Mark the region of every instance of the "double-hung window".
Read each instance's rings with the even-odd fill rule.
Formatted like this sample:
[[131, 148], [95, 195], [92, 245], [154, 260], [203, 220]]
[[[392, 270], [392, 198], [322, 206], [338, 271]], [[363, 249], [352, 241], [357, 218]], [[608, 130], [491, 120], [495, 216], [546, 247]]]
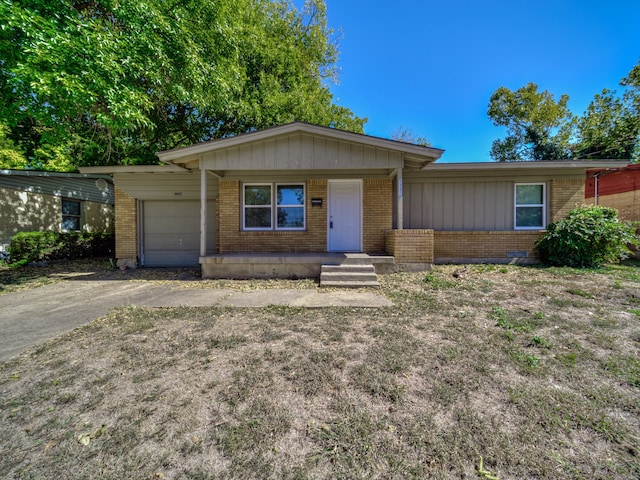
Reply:
[[62, 209], [62, 218], [61, 229], [64, 231], [79, 231], [81, 226], [81, 202], [76, 200], [62, 199], [61, 203]]
[[277, 183], [273, 184], [243, 184], [243, 230], [305, 230], [305, 189], [304, 184], [284, 184]]
[[546, 225], [546, 195], [544, 183], [523, 183], [521, 184], [515, 184], [515, 200], [514, 223], [515, 229], [543, 229]]

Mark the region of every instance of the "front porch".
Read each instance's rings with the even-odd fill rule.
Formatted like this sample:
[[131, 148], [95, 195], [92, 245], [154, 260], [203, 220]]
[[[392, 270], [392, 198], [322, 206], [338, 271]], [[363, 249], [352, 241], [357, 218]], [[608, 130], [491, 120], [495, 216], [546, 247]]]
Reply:
[[396, 266], [394, 257], [387, 255], [377, 255], [342, 253], [228, 253], [226, 254], [215, 254], [200, 258], [202, 273], [202, 278], [227, 278], [231, 279], [244, 278], [320, 278], [322, 265], [341, 265], [345, 263], [361, 262], [373, 265], [376, 274], [392, 272]]

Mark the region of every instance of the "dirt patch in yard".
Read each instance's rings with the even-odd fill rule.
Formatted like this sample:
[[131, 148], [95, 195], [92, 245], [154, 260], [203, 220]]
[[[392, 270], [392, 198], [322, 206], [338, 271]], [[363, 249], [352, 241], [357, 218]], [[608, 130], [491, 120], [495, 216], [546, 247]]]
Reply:
[[[126, 307], [0, 365], [0, 473], [12, 478], [468, 478], [630, 479], [640, 477], [640, 267], [632, 263], [596, 271], [508, 266], [438, 266], [430, 273], [399, 273], [381, 276], [381, 290], [396, 306], [370, 310], [338, 308], [310, 310], [274, 306], [258, 309], [195, 308], [151, 309]], [[268, 288], [283, 282], [233, 284], [238, 288]], [[316, 284], [290, 281], [286, 288]]]

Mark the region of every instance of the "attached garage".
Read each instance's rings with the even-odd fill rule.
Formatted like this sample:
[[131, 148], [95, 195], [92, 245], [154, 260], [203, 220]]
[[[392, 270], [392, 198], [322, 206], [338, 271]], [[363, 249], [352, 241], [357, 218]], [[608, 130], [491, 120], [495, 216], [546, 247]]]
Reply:
[[[143, 202], [140, 209], [141, 225], [140, 237], [142, 241], [140, 258], [142, 266], [155, 267], [182, 266], [199, 266], [200, 236], [200, 202], [191, 200], [185, 201], [166, 200], [154, 201], [148, 200]], [[207, 238], [208, 248], [215, 248], [215, 202], [209, 201], [208, 205]]]

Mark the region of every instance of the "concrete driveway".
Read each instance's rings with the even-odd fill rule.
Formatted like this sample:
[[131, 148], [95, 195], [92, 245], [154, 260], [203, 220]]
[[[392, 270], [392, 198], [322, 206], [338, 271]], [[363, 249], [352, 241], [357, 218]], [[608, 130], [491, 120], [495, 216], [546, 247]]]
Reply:
[[24, 291], [0, 295], [0, 361], [8, 360], [30, 347], [41, 343], [105, 315], [113, 308], [128, 305], [152, 307], [176, 307], [180, 306], [203, 307], [215, 306], [242, 307], [262, 307], [270, 305], [285, 305], [315, 308], [339, 306], [360, 307], [383, 307], [393, 305], [388, 299], [375, 291], [370, 292], [354, 291], [322, 291], [315, 289], [274, 289], [240, 292], [229, 289], [183, 288], [169, 282], [158, 283], [145, 281], [71, 279]]

